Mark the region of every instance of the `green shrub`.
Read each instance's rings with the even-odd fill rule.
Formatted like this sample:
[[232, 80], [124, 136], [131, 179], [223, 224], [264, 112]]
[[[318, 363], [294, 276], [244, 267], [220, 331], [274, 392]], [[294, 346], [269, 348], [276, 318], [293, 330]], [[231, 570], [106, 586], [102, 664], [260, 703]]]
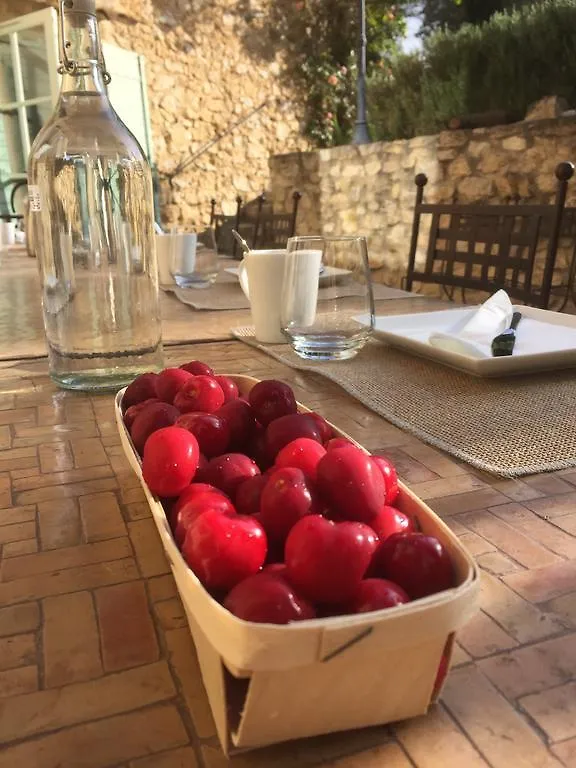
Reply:
[[576, 0], [545, 0], [535, 5], [507, 14], [496, 14], [487, 22], [479, 26], [465, 25], [455, 32], [438, 32], [426, 39], [421, 54], [397, 55], [389, 69], [379, 70], [371, 79], [369, 85], [370, 115], [374, 138], [382, 139], [408, 138], [416, 135], [434, 133], [444, 128], [449, 118], [465, 114], [502, 110], [521, 118], [532, 103], [548, 95], [564, 96], [571, 105], [576, 105]]

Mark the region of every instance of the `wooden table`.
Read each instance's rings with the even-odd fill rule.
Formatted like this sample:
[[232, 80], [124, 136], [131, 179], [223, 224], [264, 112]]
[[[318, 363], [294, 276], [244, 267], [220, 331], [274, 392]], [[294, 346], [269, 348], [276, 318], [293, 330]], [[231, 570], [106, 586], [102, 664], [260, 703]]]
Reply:
[[[31, 328], [17, 343], [23, 359], [4, 360], [0, 374], [0, 768], [275, 768], [330, 766], [334, 768], [544, 768], [576, 765], [576, 474], [574, 470], [516, 480], [501, 480], [479, 473], [388, 424], [325, 379], [299, 373], [236, 341], [169, 347], [167, 357], [173, 365], [198, 357], [221, 370], [280, 378], [292, 384], [299, 399], [335, 421], [371, 450], [384, 453], [395, 461], [403, 479], [445, 519], [478, 560], [483, 572], [482, 610], [458, 637], [453, 669], [441, 702], [425, 717], [402, 724], [328, 736], [262, 750], [227, 761], [220, 751], [182, 608], [141, 489], [122, 452], [114, 421], [112, 397], [61, 392], [49, 381], [45, 359], [30, 359], [40, 336]], [[172, 308], [167, 327], [181, 330], [193, 324], [203, 339], [226, 325], [225, 313], [193, 313], [185, 307]], [[0, 301], [0, 336], [6, 345], [8, 316], [4, 302], [13, 302], [4, 281]], [[420, 299], [386, 302], [392, 312], [421, 307]]]
[[[42, 316], [39, 281], [36, 260], [19, 254], [0, 251], [1, 280], [0, 285], [0, 360], [46, 356], [46, 349]], [[250, 314], [248, 310], [239, 310], [218, 312], [195, 311], [183, 304], [171, 293], [160, 291], [160, 298], [163, 327], [163, 338], [166, 346], [177, 344], [227, 340], [232, 338], [231, 328], [250, 324]], [[390, 314], [397, 314], [402, 312], [421, 311], [438, 306], [438, 302], [428, 297], [418, 297], [411, 299], [388, 300], [377, 304]]]

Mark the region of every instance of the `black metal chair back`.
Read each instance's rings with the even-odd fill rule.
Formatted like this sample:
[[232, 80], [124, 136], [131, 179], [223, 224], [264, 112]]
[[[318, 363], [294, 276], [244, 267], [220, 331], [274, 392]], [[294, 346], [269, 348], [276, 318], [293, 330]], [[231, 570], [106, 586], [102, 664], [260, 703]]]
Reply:
[[[524, 303], [548, 308], [568, 183], [574, 172], [574, 164], [562, 161], [556, 168], [555, 173], [558, 183], [554, 205], [541, 205], [427, 204], [423, 202], [424, 189], [428, 180], [424, 174], [417, 175], [415, 179], [417, 190], [406, 282], [406, 290], [412, 290], [413, 282], [431, 283], [449, 287], [492, 292], [501, 288], [506, 289], [510, 296]], [[416, 261], [421, 222], [423, 215], [428, 215], [432, 218], [424, 266], [416, 268]], [[541, 271], [537, 259], [543, 239], [547, 242]]]
[[234, 258], [239, 257], [239, 246], [231, 234], [232, 228], [236, 229], [253, 249], [258, 248], [280, 248], [285, 247], [287, 239], [295, 234], [299, 203], [302, 196], [300, 192], [295, 191], [292, 196], [293, 204], [291, 213], [274, 213], [263, 192], [253, 203], [245, 205], [241, 196], [236, 197], [236, 212], [232, 217], [216, 213], [217, 200], [211, 199], [211, 208], [210, 225], [214, 229], [219, 251], [223, 253], [229, 253]]
[[[17, 212], [16, 207], [17, 196], [20, 191], [27, 187], [27, 181], [21, 179], [15, 181], [11, 179], [0, 186], [0, 219], [7, 222], [12, 221], [19, 221], [23, 219], [23, 214]], [[7, 197], [7, 191], [12, 183], [9, 199]]]

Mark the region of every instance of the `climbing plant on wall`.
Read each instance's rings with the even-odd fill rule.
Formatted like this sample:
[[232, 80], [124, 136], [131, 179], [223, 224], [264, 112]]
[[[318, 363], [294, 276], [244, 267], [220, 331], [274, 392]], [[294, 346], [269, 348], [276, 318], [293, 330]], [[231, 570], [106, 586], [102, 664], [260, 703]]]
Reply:
[[[302, 91], [306, 108], [306, 134], [320, 146], [329, 146], [348, 142], [352, 133], [355, 115], [356, 71], [356, 51], [358, 36], [358, 3], [354, 0], [277, 0], [271, 4], [267, 20], [273, 43], [285, 50], [288, 75]], [[390, 0], [367, 0], [368, 71], [386, 66], [388, 60], [397, 50], [398, 42], [405, 32], [405, 21], [401, 3]]]

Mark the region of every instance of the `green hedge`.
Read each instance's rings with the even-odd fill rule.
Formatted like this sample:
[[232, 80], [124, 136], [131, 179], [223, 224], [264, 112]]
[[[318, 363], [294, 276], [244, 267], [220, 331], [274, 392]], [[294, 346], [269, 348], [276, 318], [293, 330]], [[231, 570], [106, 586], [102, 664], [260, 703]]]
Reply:
[[456, 32], [438, 32], [426, 40], [421, 54], [402, 54], [393, 61], [389, 70], [382, 70], [372, 77], [369, 83], [370, 116], [374, 137], [378, 139], [409, 138], [416, 135], [435, 133], [444, 128], [451, 117], [503, 109], [521, 119], [530, 105], [544, 96], [555, 95], [565, 97], [571, 106], [576, 106], [576, 0], [544, 0], [536, 5], [507, 14], [497, 14], [480, 26], [465, 25]]

